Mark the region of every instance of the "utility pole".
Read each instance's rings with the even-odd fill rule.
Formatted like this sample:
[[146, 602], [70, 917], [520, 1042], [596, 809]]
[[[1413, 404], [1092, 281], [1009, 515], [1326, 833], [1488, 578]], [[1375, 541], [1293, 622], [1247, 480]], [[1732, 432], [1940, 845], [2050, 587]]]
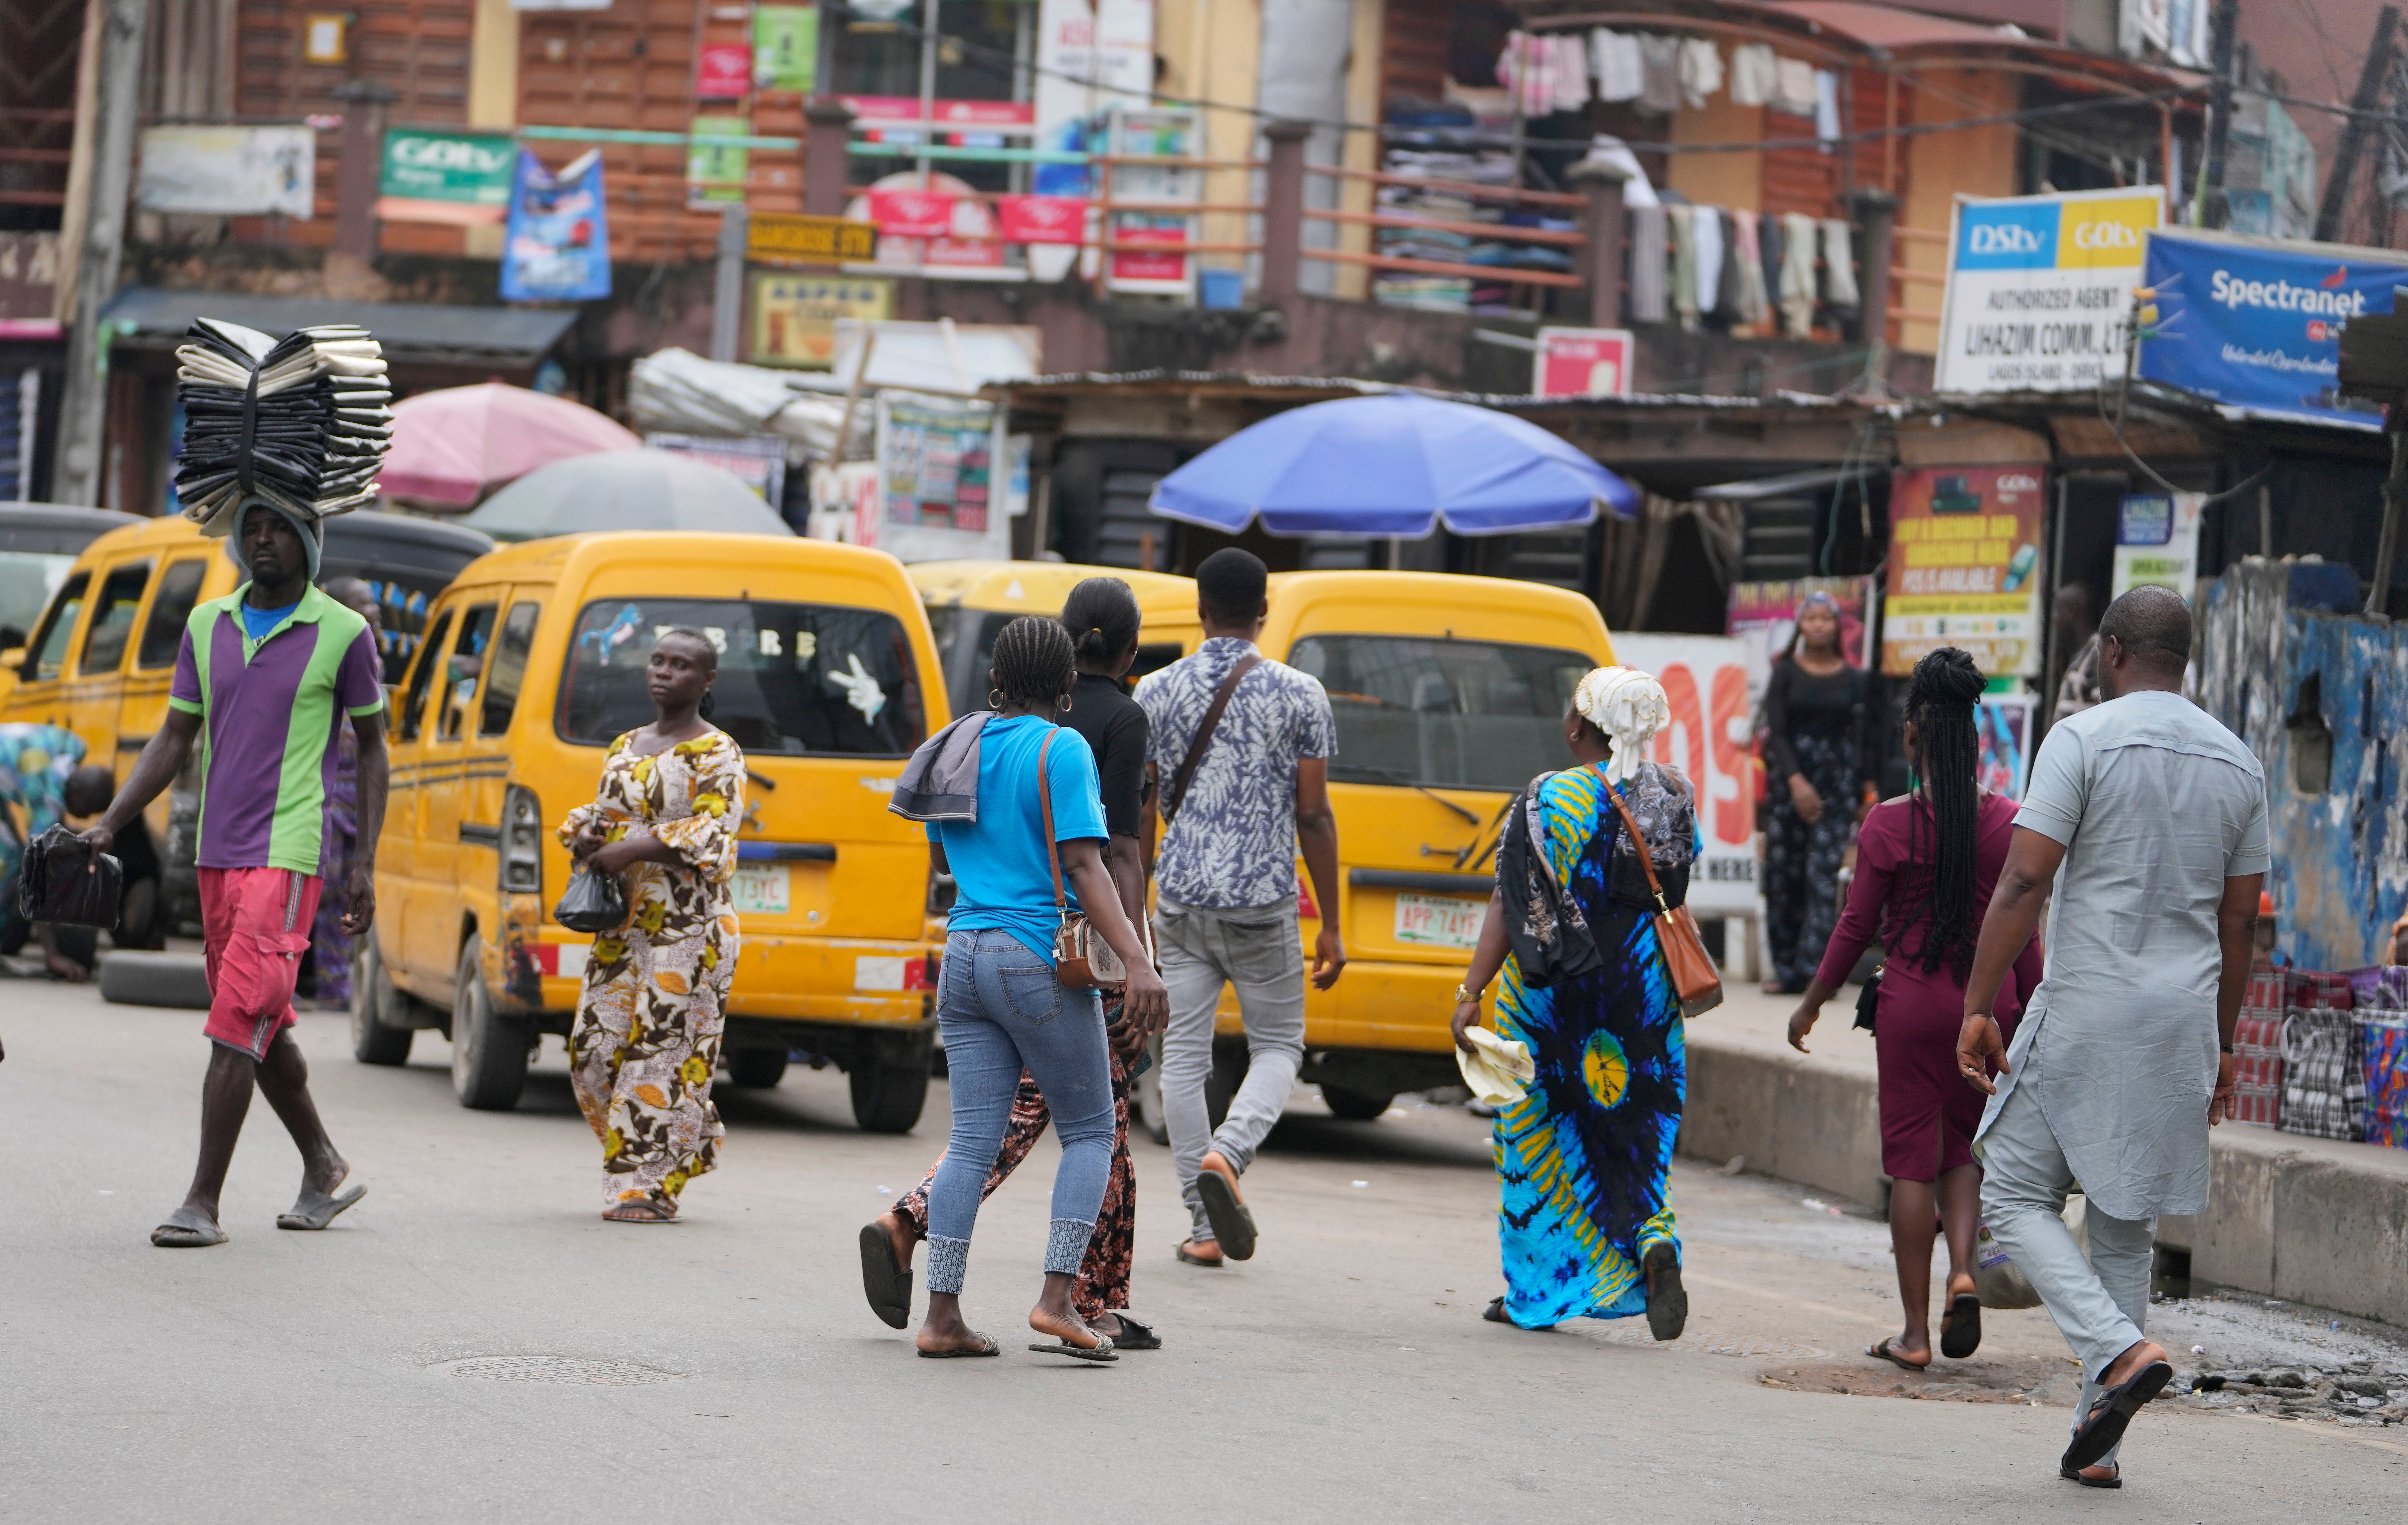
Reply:
[[716, 246], [710, 348], [712, 361], [732, 362], [738, 360], [743, 303], [743, 281], [749, 239], [749, 208], [741, 202], [724, 208]]
[[70, 320], [70, 338], [52, 496], [67, 505], [98, 505], [108, 385], [105, 352], [98, 327], [98, 312], [116, 293], [122, 250], [149, 0], [91, 0], [105, 11], [98, 31], [100, 53], [95, 76], [94, 129], [80, 249], [62, 252], [79, 262], [76, 302]]
[[2225, 193], [2226, 165], [2233, 104], [2234, 50], [2237, 29], [2237, 0], [2219, 0], [2214, 13], [2212, 54], [2211, 115], [2205, 150], [2203, 194], [2198, 212], [2198, 225], [2220, 229], [2229, 223], [2229, 204]]
[[2369, 123], [2375, 112], [2386, 77], [2401, 14], [2396, 7], [2386, 4], [2378, 17], [2373, 39], [2352, 104], [2352, 113], [2345, 121], [2324, 190], [2314, 234], [2315, 241], [2335, 241], [2340, 234], [2348, 189], [2366, 139]]

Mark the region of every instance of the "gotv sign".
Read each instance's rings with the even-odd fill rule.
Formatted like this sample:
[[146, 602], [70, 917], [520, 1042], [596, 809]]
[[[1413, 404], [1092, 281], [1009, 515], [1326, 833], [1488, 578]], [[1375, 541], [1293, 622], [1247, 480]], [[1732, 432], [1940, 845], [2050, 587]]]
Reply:
[[1959, 197], [1956, 209], [1935, 387], [1943, 393], [2046, 392], [2088, 389], [2100, 379], [2121, 371], [2132, 288], [2139, 285], [2144, 240], [2162, 219], [2162, 193], [2155, 187], [1987, 200]]

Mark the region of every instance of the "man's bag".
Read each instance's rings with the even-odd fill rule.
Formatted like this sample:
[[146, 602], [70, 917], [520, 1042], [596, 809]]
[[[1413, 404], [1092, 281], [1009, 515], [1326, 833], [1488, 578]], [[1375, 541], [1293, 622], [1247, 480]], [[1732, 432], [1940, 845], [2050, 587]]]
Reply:
[[94, 851], [76, 833], [54, 824], [27, 845], [19, 878], [18, 909], [28, 922], [105, 928], [114, 928], [119, 921], [122, 884], [122, 867], [115, 856]]

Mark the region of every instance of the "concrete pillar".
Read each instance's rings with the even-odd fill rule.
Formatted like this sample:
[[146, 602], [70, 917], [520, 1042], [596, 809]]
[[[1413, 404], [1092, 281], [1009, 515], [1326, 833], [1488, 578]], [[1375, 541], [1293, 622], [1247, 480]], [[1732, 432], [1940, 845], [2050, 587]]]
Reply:
[[[854, 113], [838, 98], [823, 95], [812, 98], [803, 108], [808, 126], [804, 153], [804, 210], [811, 216], [842, 216], [847, 200], [849, 131]], [[823, 16], [823, 36], [828, 21]]]
[[1858, 286], [1862, 308], [1862, 333], [1868, 354], [1865, 376], [1885, 388], [1889, 318], [1893, 283], [1891, 274], [1896, 256], [1895, 220], [1899, 198], [1885, 190], [1859, 187], [1850, 194], [1858, 225], [1857, 248], [1861, 251], [1862, 277]]
[[98, 45], [90, 78], [94, 97], [78, 108], [91, 113], [89, 139], [79, 125], [79, 150], [89, 144], [80, 183], [85, 192], [79, 249], [61, 249], [61, 259], [77, 262], [74, 305], [69, 315], [68, 357], [51, 496], [58, 503], [103, 507], [102, 455], [108, 396], [107, 342], [98, 326], [98, 313], [116, 295], [126, 223], [131, 169], [145, 50], [149, 0], [94, 0], [85, 33], [86, 46]]
[[1262, 271], [1258, 300], [1264, 306], [1275, 306], [1297, 295], [1300, 288], [1305, 177], [1306, 145], [1312, 130], [1310, 123], [1280, 121], [1266, 123], [1262, 135], [1269, 144], [1263, 206], [1263, 240]]
[[738, 359], [743, 308], [743, 281], [749, 236], [749, 208], [740, 202], [724, 208], [717, 241], [710, 359], [729, 363]]
[[337, 185], [337, 202], [335, 248], [338, 252], [365, 261], [374, 257], [376, 240], [376, 204], [380, 192], [386, 108], [396, 96], [391, 89], [370, 80], [354, 79], [337, 87], [332, 94], [344, 102]]
[[1619, 165], [1585, 160], [1571, 166], [1569, 179], [1586, 198], [1582, 228], [1586, 241], [1578, 257], [1577, 272], [1583, 277], [1588, 299], [1591, 325], [1609, 328], [1621, 326], [1625, 281], [1626, 212], [1623, 191], [1629, 173]]

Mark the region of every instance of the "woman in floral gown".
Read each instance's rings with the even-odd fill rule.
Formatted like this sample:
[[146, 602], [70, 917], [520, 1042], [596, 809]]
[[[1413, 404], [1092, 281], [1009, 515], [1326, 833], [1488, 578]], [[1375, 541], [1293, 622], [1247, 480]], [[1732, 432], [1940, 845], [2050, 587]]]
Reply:
[[647, 683], [658, 718], [610, 744], [595, 802], [570, 812], [560, 837], [590, 871], [622, 875], [630, 914], [625, 924], [595, 939], [569, 1043], [572, 1085], [581, 1110], [603, 1145], [607, 1219], [638, 1223], [672, 1221], [685, 1183], [714, 1168], [723, 1129], [710, 1095], [740, 939], [730, 894], [747, 771], [740, 748], [707, 721], [717, 652], [700, 632], [680, 629], [663, 634], [648, 659]]

